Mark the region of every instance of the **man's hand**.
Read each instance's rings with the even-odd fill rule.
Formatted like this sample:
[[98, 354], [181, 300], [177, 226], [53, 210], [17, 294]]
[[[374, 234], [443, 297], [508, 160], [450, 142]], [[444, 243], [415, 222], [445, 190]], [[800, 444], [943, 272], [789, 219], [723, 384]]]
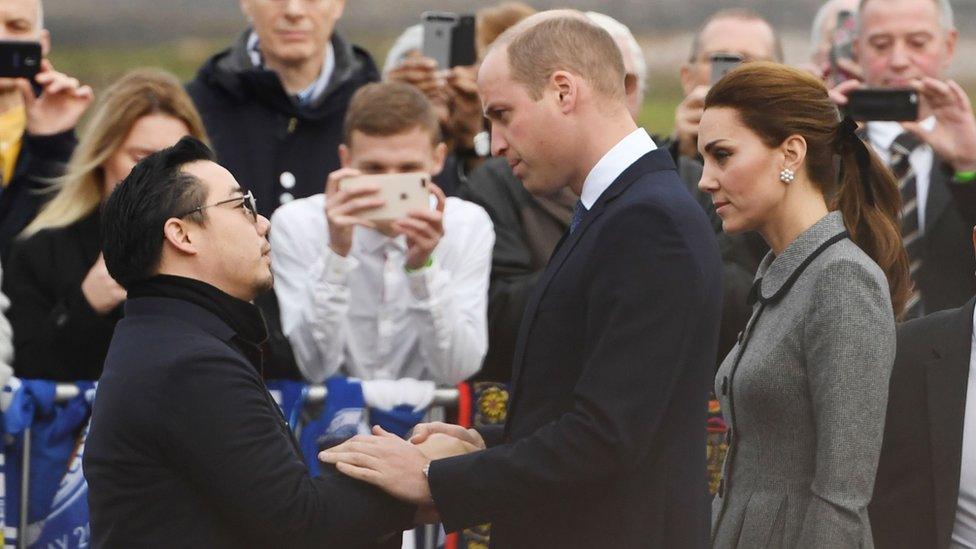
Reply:
[[415, 444], [430, 461], [461, 455], [478, 451], [482, 449], [470, 442], [442, 433], [433, 433], [426, 438], [423, 442]]
[[450, 132], [454, 140], [454, 146], [467, 149], [474, 149], [474, 137], [484, 130], [484, 117], [480, 98], [477, 87], [477, 66], [456, 66], [449, 71], [447, 78], [447, 89], [450, 101]]
[[409, 84], [417, 88], [431, 99], [444, 97], [447, 82], [439, 71], [435, 59], [424, 57], [418, 53], [412, 53], [402, 60], [400, 64], [387, 73], [387, 80], [397, 81]]
[[462, 427], [458, 425], [439, 422], [418, 424], [414, 429], [410, 442], [416, 444], [421, 444], [436, 434], [440, 434], [455, 438], [466, 443], [479, 450], [485, 450], [486, 444], [478, 431]]
[[961, 87], [954, 80], [942, 81], [927, 77], [914, 84], [914, 88], [919, 92], [922, 102], [935, 117], [936, 124], [932, 131], [925, 131], [918, 122], [901, 123], [903, 127], [930, 145], [934, 153], [940, 158], [950, 163], [957, 172], [976, 170], [976, 122], [970, 100]]
[[424, 266], [430, 257], [430, 255], [444, 235], [443, 214], [446, 198], [442, 190], [435, 184], [429, 182], [428, 187], [437, 200], [437, 205], [435, 211], [425, 210], [415, 210], [408, 212], [407, 217], [395, 221], [390, 225], [395, 231], [406, 236], [408, 248], [405, 268], [413, 270], [418, 269]]
[[103, 256], [100, 254], [82, 282], [81, 290], [85, 298], [96, 313], [104, 315], [110, 312], [126, 299], [127, 293], [111, 276], [107, 270]]
[[330, 174], [326, 184], [326, 203], [325, 210], [330, 240], [330, 248], [338, 255], [344, 257], [348, 255], [352, 245], [353, 226], [359, 225], [375, 229], [375, 223], [357, 217], [364, 211], [383, 206], [384, 200], [377, 196], [378, 187], [365, 187], [354, 190], [340, 190], [340, 182], [348, 178], [361, 175], [359, 170], [348, 168], [342, 168]]
[[839, 107], [845, 107], [849, 101], [848, 96], [853, 90], [861, 89], [865, 87], [863, 83], [857, 80], [847, 80], [828, 90], [828, 95], [832, 102]]
[[352, 478], [375, 485], [397, 499], [420, 506], [429, 506], [433, 503], [427, 479], [422, 469], [431, 462], [417, 446], [385, 431], [380, 426], [375, 426], [372, 431], [374, 436], [359, 435], [341, 444], [320, 453], [318, 457], [322, 462], [334, 464], [340, 472]]
[[698, 157], [697, 142], [699, 126], [704, 109], [704, 100], [710, 87], [701, 85], [695, 88], [678, 106], [675, 113], [675, 138], [678, 143], [679, 155], [691, 158]]
[[24, 101], [27, 118], [26, 130], [28, 134], [37, 136], [54, 135], [74, 128], [94, 97], [92, 87], [85, 85], [81, 85], [77, 79], [55, 71], [49, 60], [45, 59], [41, 63], [41, 69], [35, 77], [36, 83], [41, 86], [41, 94], [36, 97], [29, 81], [25, 79], [18, 79], [17, 84]]
[[386, 78], [391, 81], [397, 81], [409, 84], [417, 88], [429, 99], [442, 126], [450, 125], [450, 96], [445, 72], [438, 70], [436, 61], [430, 58], [423, 57], [421, 53], [415, 51], [410, 53], [398, 66], [387, 73]]

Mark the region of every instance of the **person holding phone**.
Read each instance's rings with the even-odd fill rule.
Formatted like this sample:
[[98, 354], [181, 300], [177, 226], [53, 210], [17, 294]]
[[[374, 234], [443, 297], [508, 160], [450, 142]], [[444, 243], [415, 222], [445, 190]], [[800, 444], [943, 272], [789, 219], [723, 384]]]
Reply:
[[[410, 210], [397, 219], [375, 219], [374, 212], [385, 205], [379, 184], [412, 184], [402, 193], [416, 193], [419, 179], [415, 174], [436, 174], [442, 167], [446, 151], [432, 105], [416, 87], [390, 82], [365, 86], [351, 99], [344, 126], [344, 143], [338, 151], [343, 167], [329, 175], [324, 193], [285, 205], [272, 216], [273, 268], [284, 333], [292, 344], [300, 370], [310, 382], [320, 382], [337, 373], [364, 379], [395, 379], [407, 377], [454, 385], [478, 372], [487, 347], [486, 301], [494, 235], [489, 217], [480, 206], [455, 198], [447, 198], [437, 186], [428, 182], [429, 207]], [[357, 187], [343, 185], [355, 178]], [[394, 179], [390, 174], [412, 174]]]
[[715, 76], [723, 74], [713, 72], [713, 57], [735, 55], [742, 61], [783, 61], [782, 47], [778, 35], [771, 25], [760, 14], [744, 9], [733, 8], [721, 10], [711, 15], [702, 25], [694, 37], [688, 62], [681, 67], [680, 78], [685, 97], [675, 112], [675, 131], [671, 138], [672, 153], [676, 160], [679, 156], [698, 158], [696, 145], [698, 126], [702, 113], [704, 97]]
[[97, 104], [53, 196], [14, 243], [2, 286], [12, 302], [8, 314], [14, 328], [15, 372], [19, 377], [61, 380], [98, 379], [115, 326], [121, 316], [126, 292], [109, 274], [99, 248], [100, 210], [110, 193], [140, 159], [177, 141], [186, 134], [205, 139], [205, 132], [195, 107], [175, 76], [162, 71], [144, 69], [130, 72], [108, 87]]
[[855, 53], [863, 72], [864, 82], [848, 81], [835, 88], [831, 94], [839, 105], [847, 105], [851, 92], [865, 87], [875, 89], [912, 89], [920, 96], [918, 120], [890, 121], [869, 121], [866, 126], [866, 138], [896, 176], [904, 204], [901, 229], [911, 262], [911, 272], [915, 287], [905, 318], [915, 318], [935, 311], [962, 306], [976, 291], [976, 280], [972, 276], [976, 263], [970, 241], [970, 229], [960, 211], [970, 199], [960, 196], [966, 188], [976, 185], [976, 122], [971, 104], [963, 89], [945, 75], [953, 59], [959, 34], [954, 25], [952, 8], [948, 0], [866, 0], [861, 2], [858, 15], [859, 33], [855, 42]]
[[860, 78], [860, 67], [853, 58], [853, 42], [856, 37], [856, 16], [859, 0], [828, 0], [817, 10], [811, 25], [810, 61], [803, 68], [833, 85], [852, 77]]
[[[449, 22], [434, 20], [435, 11], [430, 21], [409, 27], [400, 35], [390, 50], [383, 68], [384, 80], [407, 83], [416, 87], [423, 92], [435, 109], [447, 149], [444, 169], [433, 179], [448, 196], [455, 196], [467, 175], [484, 161], [488, 153], [485, 129], [475, 82], [476, 69], [474, 32], [448, 33]], [[433, 43], [425, 43], [425, 35], [434, 35], [436, 31], [441, 31], [441, 38]], [[444, 13], [445, 18], [452, 15], [455, 26], [460, 20], [456, 14]], [[471, 55], [451, 55], [454, 50], [463, 50]], [[454, 60], [466, 62], [464, 64], [451, 64]], [[429, 25], [440, 25], [436, 30]], [[465, 41], [461, 45], [456, 40]], [[433, 57], [441, 58], [440, 62]]]
[[[51, 178], [58, 176], [76, 144], [74, 128], [93, 99], [92, 89], [73, 78], [57, 71], [46, 57], [50, 50], [50, 35], [44, 27], [42, 0], [0, 0], [0, 41], [33, 42], [43, 58], [33, 80], [0, 73], [0, 262], [6, 263], [14, 239], [36, 215], [45, 198], [43, 191], [48, 188]], [[22, 45], [0, 46], [0, 65], [14, 70], [13, 59], [6, 59], [22, 49]]]

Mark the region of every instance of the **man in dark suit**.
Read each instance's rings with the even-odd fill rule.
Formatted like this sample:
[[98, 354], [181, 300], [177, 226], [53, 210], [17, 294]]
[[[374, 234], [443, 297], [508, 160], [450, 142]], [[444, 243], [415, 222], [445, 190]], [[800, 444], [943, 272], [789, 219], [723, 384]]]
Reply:
[[271, 286], [269, 220], [257, 214], [251, 192], [245, 193], [228, 171], [212, 161], [212, 151], [191, 137], [186, 139], [141, 161], [110, 197], [103, 209], [103, 249], [107, 270], [128, 292], [124, 318], [117, 326], [98, 389], [83, 465], [89, 488], [92, 538], [94, 547], [349, 547], [385, 540], [385, 545], [399, 548], [398, 532], [411, 524], [416, 508], [397, 502], [374, 488], [334, 473], [311, 479], [291, 430], [261, 381], [261, 343], [268, 335], [260, 312], [250, 301]]
[[557, 11], [532, 16], [504, 34], [483, 61], [478, 81], [486, 115], [492, 123], [492, 153], [504, 157], [532, 194], [549, 194], [568, 185], [580, 198], [570, 225], [528, 302], [515, 351], [512, 398], [506, 425], [474, 432], [438, 423], [423, 426], [415, 441], [434, 431], [452, 434], [484, 449], [467, 455], [429, 462], [408, 443], [389, 436], [361, 437], [320, 456], [351, 476], [373, 482], [399, 498], [434, 507], [449, 531], [491, 520], [493, 547], [515, 547], [707, 547], [709, 530], [705, 478], [705, 405], [714, 363], [721, 299], [721, 264], [714, 236], [703, 211], [685, 189], [666, 150], [657, 150], [645, 131], [637, 128], [624, 103], [624, 65], [611, 37], [573, 12]]
[[[897, 354], [891, 378], [885, 432], [873, 496], [869, 510], [875, 545], [879, 548], [926, 547], [941, 549], [976, 547], [976, 374], [973, 330], [975, 297], [961, 308], [942, 311], [903, 324], [898, 331]], [[969, 204], [976, 202], [976, 187], [969, 191]]]
[[[886, 161], [898, 181], [903, 203], [901, 231], [910, 260], [910, 271], [916, 287], [906, 307], [906, 319], [937, 311], [962, 306], [976, 291], [976, 279], [972, 276], [976, 263], [969, 239], [971, 226], [967, 226], [953, 202], [954, 187], [976, 184], [976, 123], [970, 103], [964, 91], [945, 76], [955, 53], [958, 32], [954, 25], [952, 8], [948, 0], [862, 0], [858, 14], [859, 31], [854, 45], [866, 86], [874, 88], [915, 88], [920, 96], [919, 121], [907, 123], [873, 121], [866, 124], [866, 137], [880, 157]], [[859, 86], [855, 81], [839, 85], [836, 91], [845, 93]]]

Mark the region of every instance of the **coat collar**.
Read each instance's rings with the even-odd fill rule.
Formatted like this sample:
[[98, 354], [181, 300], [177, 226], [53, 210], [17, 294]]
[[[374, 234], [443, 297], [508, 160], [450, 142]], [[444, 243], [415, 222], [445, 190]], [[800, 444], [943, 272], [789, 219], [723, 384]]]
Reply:
[[771, 250], [759, 265], [754, 284], [754, 291], [758, 291], [758, 297], [765, 302], [776, 299], [784, 293], [814, 257], [827, 245], [831, 244], [847, 232], [842, 215], [838, 210], [829, 213], [800, 235], [777, 257]]

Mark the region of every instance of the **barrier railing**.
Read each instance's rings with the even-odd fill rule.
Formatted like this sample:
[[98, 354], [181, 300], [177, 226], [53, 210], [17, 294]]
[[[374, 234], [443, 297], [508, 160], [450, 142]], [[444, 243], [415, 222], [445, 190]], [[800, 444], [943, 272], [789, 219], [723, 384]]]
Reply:
[[[28, 425], [23, 434], [23, 443], [21, 487], [20, 512], [17, 536], [17, 549], [27, 549], [28, 513], [31, 448], [31, 429]], [[443, 421], [445, 417], [445, 408], [457, 404], [459, 396], [459, 390], [455, 388], [440, 388], [435, 390], [433, 400], [428, 409], [426, 421]], [[76, 385], [68, 383], [58, 383], [55, 390], [55, 403], [64, 403], [78, 396], [81, 392]], [[321, 404], [328, 396], [327, 386], [320, 384], [309, 386], [307, 400], [308, 404]], [[435, 525], [425, 525], [424, 549], [435, 549], [437, 540], [437, 530]]]

